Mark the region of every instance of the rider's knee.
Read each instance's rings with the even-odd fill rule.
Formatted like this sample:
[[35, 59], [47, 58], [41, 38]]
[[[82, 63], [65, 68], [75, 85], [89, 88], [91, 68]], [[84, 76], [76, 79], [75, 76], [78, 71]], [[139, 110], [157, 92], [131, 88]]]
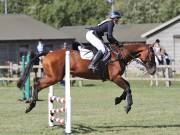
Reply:
[[104, 55], [105, 51], [105, 47], [103, 46], [99, 47], [98, 46], [98, 50], [100, 50]]

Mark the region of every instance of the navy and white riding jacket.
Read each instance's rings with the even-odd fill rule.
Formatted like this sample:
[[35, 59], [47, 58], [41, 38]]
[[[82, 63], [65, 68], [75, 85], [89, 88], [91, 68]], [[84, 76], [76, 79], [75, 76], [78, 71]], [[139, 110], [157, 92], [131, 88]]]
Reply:
[[113, 20], [109, 19], [108, 19], [106, 20], [105, 20], [99, 24], [98, 25], [98, 26], [88, 28], [88, 29], [93, 30], [93, 34], [95, 35], [102, 40], [104, 38], [102, 38], [105, 34], [106, 32], [107, 34], [107, 40], [111, 43], [118, 44], [118, 42], [113, 36], [113, 32], [114, 24]]

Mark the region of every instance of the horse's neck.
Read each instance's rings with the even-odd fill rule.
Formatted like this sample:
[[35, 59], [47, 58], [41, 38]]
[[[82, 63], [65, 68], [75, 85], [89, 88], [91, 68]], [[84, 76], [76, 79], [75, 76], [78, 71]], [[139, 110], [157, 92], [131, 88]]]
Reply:
[[133, 60], [133, 59], [140, 58], [137, 56], [139, 56], [141, 51], [143, 50], [141, 49], [142, 47], [138, 45], [129, 45], [125, 47], [125, 50], [126, 54], [125, 52], [126, 56], [125, 57], [128, 63], [129, 62]]

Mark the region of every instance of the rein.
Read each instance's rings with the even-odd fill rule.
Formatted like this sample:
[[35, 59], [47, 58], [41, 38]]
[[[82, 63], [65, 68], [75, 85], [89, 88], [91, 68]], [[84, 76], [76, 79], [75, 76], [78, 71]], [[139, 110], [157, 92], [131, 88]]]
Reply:
[[114, 48], [110, 45], [108, 43], [107, 47], [109, 48], [110, 53], [114, 53], [115, 55], [115, 60], [110, 60], [109, 63], [111, 63], [111, 64], [117, 61], [121, 60], [123, 60], [124, 64], [125, 63], [124, 59], [122, 59], [122, 55], [120, 53], [116, 52], [115, 48]]
[[[117, 52], [115, 48], [109, 45], [108, 48], [111, 50], [109, 51], [113, 53], [117, 56], [115, 56], [115, 60], [110, 60], [109, 64], [110, 63], [112, 63], [116, 61], [121, 61], [125, 64], [128, 65], [128, 63], [128, 62], [126, 62], [122, 55], [118, 52]], [[135, 58], [137, 57], [134, 56], [130, 53], [127, 54], [133, 59], [129, 62], [129, 63], [132, 61], [136, 61], [137, 63], [143, 65], [141, 66], [145, 66], [145, 64], [141, 61]], [[125, 49], [123, 46], [120, 48], [123, 52], [123, 49]], [[129, 52], [127, 49], [126, 50]]]

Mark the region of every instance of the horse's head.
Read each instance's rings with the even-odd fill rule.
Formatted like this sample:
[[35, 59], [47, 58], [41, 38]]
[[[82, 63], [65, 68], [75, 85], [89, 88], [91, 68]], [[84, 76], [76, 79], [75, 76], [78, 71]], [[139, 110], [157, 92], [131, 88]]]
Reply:
[[153, 48], [151, 45], [148, 45], [144, 48], [146, 49], [143, 49], [140, 53], [139, 57], [143, 63], [143, 64], [145, 67], [148, 73], [152, 75], [156, 72], [156, 68], [155, 55]]
[[124, 63], [126, 64], [137, 58], [138, 58], [142, 61], [140, 63], [144, 66], [149, 74], [153, 75], [156, 71], [155, 52], [154, 54], [153, 46], [152, 45], [148, 45], [143, 43], [125, 43], [124, 42], [123, 47], [120, 48], [116, 47], [118, 46], [112, 45], [114, 49], [111, 50], [115, 50], [114, 54], [116, 54], [116, 58], [115, 61], [118, 60], [122, 61], [122, 59], [118, 57], [117, 53], [123, 55]]

